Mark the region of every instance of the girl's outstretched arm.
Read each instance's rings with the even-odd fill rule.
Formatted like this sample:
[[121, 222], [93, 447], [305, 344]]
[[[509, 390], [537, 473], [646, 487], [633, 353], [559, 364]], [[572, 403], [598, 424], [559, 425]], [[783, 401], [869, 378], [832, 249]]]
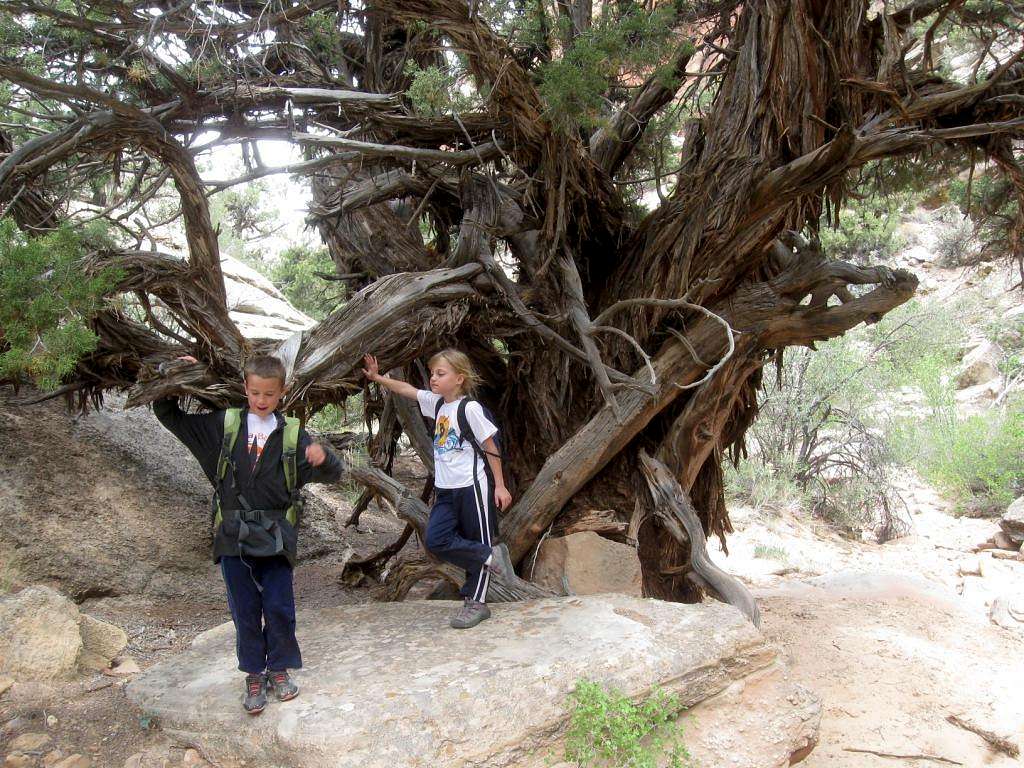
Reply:
[[364, 365], [363, 372], [367, 379], [383, 386], [387, 389], [396, 394], [413, 400], [417, 400], [417, 388], [410, 383], [388, 377], [379, 373], [379, 365], [377, 359], [372, 355], [364, 355]]

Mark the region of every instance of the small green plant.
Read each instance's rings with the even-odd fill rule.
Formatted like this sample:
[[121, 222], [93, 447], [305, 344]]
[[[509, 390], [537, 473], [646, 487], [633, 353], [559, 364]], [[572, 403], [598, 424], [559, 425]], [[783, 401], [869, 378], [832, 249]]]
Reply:
[[779, 546], [759, 544], [755, 546], [754, 553], [755, 558], [775, 560], [781, 562], [787, 562], [790, 558], [785, 548]]
[[569, 697], [573, 706], [565, 744], [565, 759], [580, 768], [656, 768], [660, 763], [675, 768], [684, 768], [694, 765], [682, 740], [682, 725], [676, 721], [683, 708], [677, 696], [656, 689], [643, 701], [635, 702], [615, 688], [607, 689], [597, 682], [580, 680]]
[[84, 274], [80, 261], [84, 248], [82, 238], [67, 227], [36, 238], [25, 237], [11, 219], [0, 220], [0, 380], [15, 380], [29, 375], [41, 389], [54, 389], [74, 368], [78, 360], [96, 348], [99, 339], [87, 323], [104, 306], [104, 297], [117, 282], [118, 272], [108, 269], [95, 274]]

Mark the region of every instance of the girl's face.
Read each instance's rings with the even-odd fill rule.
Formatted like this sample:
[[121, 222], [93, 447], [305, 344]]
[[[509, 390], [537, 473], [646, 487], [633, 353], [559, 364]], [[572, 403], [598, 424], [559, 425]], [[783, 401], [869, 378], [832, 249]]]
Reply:
[[431, 369], [430, 382], [431, 391], [449, 400], [456, 398], [461, 394], [465, 379], [464, 375], [456, 373], [445, 359], [441, 357]]

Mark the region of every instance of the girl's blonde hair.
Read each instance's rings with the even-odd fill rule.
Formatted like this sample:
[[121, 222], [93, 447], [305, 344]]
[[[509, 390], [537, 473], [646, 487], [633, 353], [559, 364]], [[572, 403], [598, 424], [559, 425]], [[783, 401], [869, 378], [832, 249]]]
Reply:
[[443, 360], [450, 365], [455, 373], [464, 376], [464, 381], [460, 393], [473, 398], [482, 379], [476, 372], [470, 359], [465, 353], [453, 348], [448, 348], [433, 355], [428, 362], [428, 367], [432, 369], [438, 361]]

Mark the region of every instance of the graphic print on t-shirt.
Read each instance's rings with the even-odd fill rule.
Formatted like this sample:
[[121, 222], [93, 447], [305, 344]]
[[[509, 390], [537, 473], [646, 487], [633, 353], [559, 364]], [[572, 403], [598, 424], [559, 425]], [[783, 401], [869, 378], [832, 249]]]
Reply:
[[277, 419], [272, 415], [262, 418], [255, 414], [249, 413], [247, 421], [247, 427], [250, 461], [254, 465], [258, 462], [269, 436], [277, 428]]
[[458, 449], [458, 437], [452, 428], [449, 419], [447, 415], [441, 415], [436, 422], [434, 445], [436, 455], [441, 455], [449, 451]]

